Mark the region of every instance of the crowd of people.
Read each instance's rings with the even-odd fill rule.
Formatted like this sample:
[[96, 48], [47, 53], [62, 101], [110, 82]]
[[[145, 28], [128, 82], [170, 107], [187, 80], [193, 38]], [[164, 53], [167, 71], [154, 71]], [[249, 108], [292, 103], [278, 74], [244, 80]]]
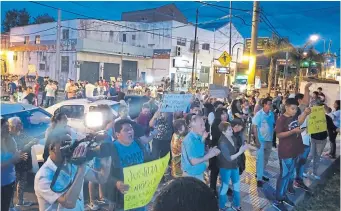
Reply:
[[[279, 210], [286, 210], [284, 203], [294, 207], [286, 194], [295, 194], [295, 188], [300, 188], [306, 191], [310, 191], [303, 181], [304, 176], [316, 180], [320, 179], [317, 170], [328, 135], [331, 147], [328, 157], [336, 158], [336, 139], [340, 126], [340, 100], [336, 100], [333, 110], [325, 105], [325, 96], [320, 88], [310, 98], [309, 89], [312, 83], [307, 83], [304, 94], [276, 93], [272, 98], [269, 94], [262, 99], [257, 91], [249, 96], [241, 94], [235, 99], [220, 100], [212, 97], [207, 93], [203, 94], [198, 90], [193, 96], [185, 110], [171, 113], [162, 112], [150, 95], [151, 89], [145, 89], [147, 100], [136, 119], [131, 119], [128, 106], [122, 101], [118, 110], [119, 116], [114, 117], [109, 106], [99, 106], [98, 110], [104, 114], [104, 125], [99, 129], [106, 131], [107, 137], [102, 142], [110, 145], [111, 156], [106, 158], [94, 158], [89, 164], [73, 165], [63, 157], [62, 149], [66, 143], [74, 143], [73, 130], [68, 127], [66, 114], [58, 113], [52, 118], [52, 123], [46, 134], [44, 157], [45, 162], [35, 176], [34, 187], [40, 210], [54, 210], [71, 209], [84, 210], [83, 187], [84, 180], [88, 180], [90, 201], [88, 205], [91, 210], [98, 210], [101, 205], [108, 204], [110, 210], [124, 210], [124, 195], [130, 188], [124, 181], [123, 168], [161, 158], [170, 153], [171, 157], [169, 166], [162, 180], [165, 184], [157, 195], [153, 205], [153, 211], [170, 210], [224, 210], [228, 208], [228, 194], [233, 196], [232, 207], [236, 210], [242, 210], [240, 192], [240, 176], [245, 170], [246, 165], [245, 150], [257, 151], [256, 172], [257, 187], [261, 188], [269, 179], [265, 171], [273, 148], [278, 148], [280, 170], [276, 188], [276, 200], [273, 205]], [[2, 210], [15, 209], [12, 200], [15, 187], [17, 192], [17, 206], [30, 206], [32, 203], [23, 201], [23, 193], [27, 173], [30, 169], [30, 149], [37, 141], [20, 137], [22, 126], [19, 118], [15, 117], [7, 120], [2, 118], [1, 123], [2, 133], [1, 142]], [[88, 88], [91, 84], [82, 82], [75, 83], [70, 79], [65, 89], [65, 99], [74, 99], [80, 91], [87, 96], [93, 94], [95, 89], [101, 94], [114, 96], [121, 91], [121, 85], [119, 80], [110, 85], [102, 79], [93, 86], [98, 88]], [[327, 125], [327, 131], [314, 134], [307, 134], [307, 124], [312, 106], [325, 106]], [[46, 106], [54, 105], [53, 93], [56, 84], [46, 78], [45, 96]], [[73, 153], [74, 158], [80, 158], [86, 155], [85, 145], [80, 144]], [[58, 169], [61, 173], [61, 180], [53, 179]], [[310, 158], [312, 162], [312, 172], [309, 171]], [[146, 210], [146, 206], [134, 210]], [[188, 200], [196, 200], [190, 204]], [[311, 150], [311, 157], [307, 156]]]

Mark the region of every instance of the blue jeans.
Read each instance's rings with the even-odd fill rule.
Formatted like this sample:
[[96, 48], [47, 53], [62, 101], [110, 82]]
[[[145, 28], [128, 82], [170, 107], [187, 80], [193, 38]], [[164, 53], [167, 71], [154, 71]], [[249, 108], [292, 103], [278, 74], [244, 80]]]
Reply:
[[264, 176], [264, 171], [268, 162], [269, 158], [271, 154], [272, 148], [272, 141], [273, 140], [269, 141], [260, 142], [261, 146], [257, 151], [256, 169], [257, 181], [262, 181], [262, 177]]
[[222, 183], [222, 185], [220, 189], [219, 198], [219, 206], [220, 208], [224, 208], [227, 201], [228, 200], [227, 193], [229, 187], [229, 183], [230, 179], [232, 180], [233, 188], [233, 205], [236, 207], [240, 207], [240, 181], [239, 168], [233, 169], [225, 169], [221, 168], [220, 170], [220, 174]]
[[47, 96], [46, 97], [45, 107], [48, 107], [54, 105], [54, 99], [56, 98]]
[[303, 174], [305, 169], [305, 165], [309, 154], [310, 152], [310, 146], [306, 146], [305, 144], [304, 148], [304, 152], [300, 155], [299, 154], [296, 170], [296, 180], [303, 181]]
[[287, 191], [289, 183], [292, 183], [293, 179], [294, 179], [295, 169], [297, 163], [298, 157], [294, 157], [296, 158], [279, 159], [280, 165], [280, 174], [277, 180], [276, 191], [276, 199], [280, 201], [280, 200], [284, 200], [285, 195]]

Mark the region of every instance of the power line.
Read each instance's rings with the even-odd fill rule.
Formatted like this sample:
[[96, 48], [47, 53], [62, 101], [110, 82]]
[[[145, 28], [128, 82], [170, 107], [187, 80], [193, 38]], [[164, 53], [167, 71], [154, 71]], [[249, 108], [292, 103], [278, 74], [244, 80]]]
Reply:
[[242, 9], [236, 8], [232, 8], [225, 6], [218, 5], [204, 2], [199, 1], [195, 1], [195, 2], [209, 6], [211, 6], [219, 8], [231, 9], [234, 10], [247, 12], [251, 12], [251, 10]]
[[25, 36], [35, 34], [42, 32], [48, 31], [54, 29], [56, 29], [56, 27], [53, 27], [43, 30], [38, 31], [30, 33], [22, 34], [10, 34], [10, 36]]

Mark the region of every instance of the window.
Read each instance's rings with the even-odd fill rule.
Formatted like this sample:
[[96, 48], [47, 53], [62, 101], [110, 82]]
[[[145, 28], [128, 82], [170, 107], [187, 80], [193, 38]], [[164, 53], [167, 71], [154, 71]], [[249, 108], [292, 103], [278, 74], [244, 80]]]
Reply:
[[209, 73], [210, 71], [210, 67], [202, 66], [201, 65], [201, 69], [200, 73]]
[[40, 44], [40, 35], [36, 35], [35, 38], [35, 44]]
[[109, 42], [113, 42], [114, 37], [114, 33], [115, 32], [111, 31], [109, 33]]
[[122, 34], [122, 41], [125, 42], [126, 42], [126, 34], [124, 34], [126, 33]]
[[43, 63], [40, 63], [39, 66], [39, 70], [41, 70], [45, 71], [46, 67], [47, 66]]
[[136, 40], [136, 35], [132, 35], [132, 40]]
[[29, 36], [25, 36], [24, 39], [24, 44], [29, 44]]
[[62, 56], [61, 59], [61, 72], [68, 72], [69, 70], [69, 56]]
[[177, 38], [177, 45], [182, 46], [186, 46], [186, 38]]
[[208, 50], [209, 52], [210, 48], [210, 44], [206, 43], [205, 42], [202, 46], [203, 51], [204, 50]]
[[67, 29], [63, 29], [62, 34], [62, 39], [64, 40], [69, 39], [69, 30]]
[[56, 111], [64, 113], [68, 118], [80, 119], [84, 119], [84, 106], [82, 105], [65, 105], [61, 107]]

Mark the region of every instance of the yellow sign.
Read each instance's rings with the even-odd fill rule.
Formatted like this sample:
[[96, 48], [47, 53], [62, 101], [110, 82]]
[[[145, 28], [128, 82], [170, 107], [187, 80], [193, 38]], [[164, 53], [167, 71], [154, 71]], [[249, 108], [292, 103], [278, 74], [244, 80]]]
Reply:
[[112, 82], [116, 82], [116, 78], [114, 77], [110, 77], [110, 81]]
[[124, 183], [130, 186], [129, 190], [124, 196], [124, 210], [128, 210], [145, 206], [150, 202], [163, 176], [168, 164], [170, 157], [170, 152], [165, 156], [157, 160], [142, 164], [124, 168], [123, 170], [124, 178]]
[[222, 66], [226, 66], [231, 62], [232, 58], [225, 50], [220, 57], [219, 56], [218, 60]]
[[311, 108], [312, 111], [310, 115], [309, 114], [308, 127], [308, 134], [313, 134], [326, 131], [327, 129], [326, 117], [325, 115], [324, 106], [315, 106]]
[[29, 64], [28, 67], [28, 72], [31, 73], [35, 73], [36, 71], [36, 66], [32, 64]]

